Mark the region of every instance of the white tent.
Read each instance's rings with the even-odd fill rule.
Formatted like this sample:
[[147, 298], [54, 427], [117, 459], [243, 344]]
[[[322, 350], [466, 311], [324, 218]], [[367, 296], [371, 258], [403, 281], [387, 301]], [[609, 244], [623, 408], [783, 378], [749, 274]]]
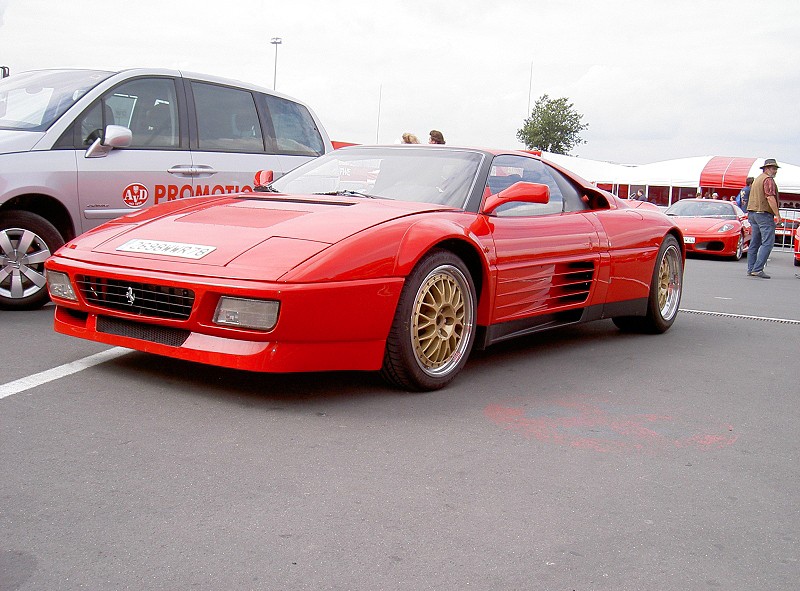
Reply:
[[[599, 185], [669, 187], [700, 189], [738, 189], [742, 187], [747, 176], [757, 177], [761, 172], [760, 168], [765, 158], [732, 158], [705, 156], [684, 158], [641, 165], [623, 165], [544, 152], [542, 157], [577, 174], [586, 180]], [[783, 200], [800, 203], [800, 166], [785, 163], [778, 161], [780, 168], [776, 180]], [[730, 168], [730, 173], [726, 176], [727, 169], [719, 169], [727, 164]]]

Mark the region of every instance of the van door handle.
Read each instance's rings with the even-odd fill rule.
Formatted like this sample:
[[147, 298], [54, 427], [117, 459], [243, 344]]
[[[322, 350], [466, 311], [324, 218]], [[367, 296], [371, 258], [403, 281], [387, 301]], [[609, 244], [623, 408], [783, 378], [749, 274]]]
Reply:
[[168, 173], [180, 176], [196, 176], [205, 175], [209, 176], [217, 173], [212, 167], [205, 165], [176, 165], [167, 170]]

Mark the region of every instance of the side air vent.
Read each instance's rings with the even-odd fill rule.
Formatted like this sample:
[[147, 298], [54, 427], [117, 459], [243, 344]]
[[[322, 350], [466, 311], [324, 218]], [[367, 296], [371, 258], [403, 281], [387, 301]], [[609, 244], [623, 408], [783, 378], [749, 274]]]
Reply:
[[551, 293], [551, 298], [564, 305], [587, 302], [596, 271], [594, 263], [590, 261], [579, 261], [556, 265]]

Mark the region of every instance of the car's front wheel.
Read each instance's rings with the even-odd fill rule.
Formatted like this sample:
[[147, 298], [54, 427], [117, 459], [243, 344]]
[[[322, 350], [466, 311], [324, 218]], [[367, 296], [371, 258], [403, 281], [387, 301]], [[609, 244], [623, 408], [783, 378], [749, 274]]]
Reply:
[[406, 390], [417, 391], [440, 389], [454, 379], [466, 362], [475, 339], [476, 290], [469, 271], [461, 259], [449, 251], [434, 250], [420, 261], [406, 280], [387, 341], [381, 374], [390, 383]]
[[8, 310], [34, 309], [43, 306], [49, 299], [45, 278], [44, 262], [65, 242], [56, 228], [42, 217], [29, 212], [13, 210], [0, 214], [0, 308]]
[[682, 292], [683, 268], [683, 259], [679, 245], [674, 236], [669, 235], [664, 240], [659, 250], [651, 282], [646, 315], [642, 316], [613, 317], [613, 321], [621, 330], [651, 333], [663, 333], [672, 325], [678, 313]]
[[738, 261], [743, 257], [744, 249], [744, 235], [740, 233], [738, 240], [734, 257], [735, 260]]

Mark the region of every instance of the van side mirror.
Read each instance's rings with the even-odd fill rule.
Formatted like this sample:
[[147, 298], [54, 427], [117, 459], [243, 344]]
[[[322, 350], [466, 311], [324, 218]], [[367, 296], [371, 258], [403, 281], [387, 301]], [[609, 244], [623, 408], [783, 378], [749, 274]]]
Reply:
[[131, 143], [132, 139], [132, 133], [130, 129], [126, 127], [117, 125], [108, 125], [105, 130], [102, 138], [97, 138], [87, 150], [85, 154], [85, 158], [91, 158], [104, 157], [111, 149], [128, 147]]
[[530, 203], [545, 204], [549, 203], [550, 191], [548, 185], [520, 181], [496, 194], [488, 196], [485, 201], [483, 209], [483, 213], [490, 214], [496, 210], [500, 205], [511, 202]]

